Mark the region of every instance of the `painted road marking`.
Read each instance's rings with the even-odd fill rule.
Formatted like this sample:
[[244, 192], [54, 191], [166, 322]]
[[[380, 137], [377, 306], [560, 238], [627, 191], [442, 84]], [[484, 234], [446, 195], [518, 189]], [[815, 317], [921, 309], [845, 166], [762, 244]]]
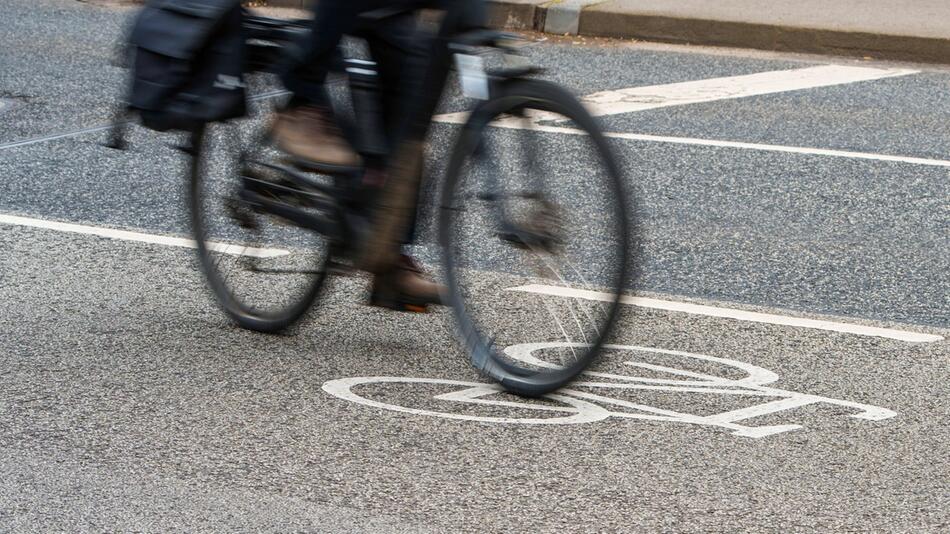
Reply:
[[[905, 69], [881, 69], [830, 65], [803, 69], [769, 72], [749, 75], [626, 89], [594, 93], [581, 98], [593, 115], [600, 116], [620, 114], [659, 108], [738, 98], [911, 75], [920, 71]], [[764, 151], [892, 162], [939, 167], [950, 167], [950, 160], [944, 160], [840, 150], [706, 139], [617, 132], [610, 132], [607, 137], [639, 141]], [[538, 131], [574, 135], [586, 135], [582, 130], [538, 123], [558, 116], [545, 113], [535, 113], [529, 123], [519, 119], [504, 119], [492, 122], [492, 126], [515, 129], [531, 128]], [[464, 124], [468, 117], [468, 111], [437, 115], [433, 121], [454, 124]]]
[[[944, 340], [943, 336], [845, 323], [747, 311], [731, 308], [641, 297], [621, 296], [621, 303], [642, 307], [756, 322], [800, 327], [887, 338], [912, 342], [932, 342]], [[0, 214], [0, 224], [23, 226], [129, 241], [195, 249], [197, 244], [191, 239], [55, 221], [4, 214]], [[507, 290], [597, 301], [611, 301], [612, 297], [607, 293], [557, 286], [535, 284], [510, 288]], [[263, 258], [280, 257], [291, 253], [285, 249], [248, 247], [236, 244], [213, 242], [208, 244], [212, 251], [228, 254]]]
[[[730, 141], [677, 137], [615, 132], [604, 133], [605, 137], [638, 141], [737, 149], [832, 157], [890, 162], [939, 167], [950, 168], [950, 160], [944, 160], [838, 150]], [[531, 130], [570, 135], [588, 135], [582, 130], [548, 125], [534, 124]], [[523, 124], [507, 121], [499, 121], [491, 124], [498, 127], [516, 129], [524, 128]]]
[[[798, 154], [892, 162], [919, 165], [941, 167], [950, 167], [950, 160], [944, 160], [849, 151], [753, 143], [715, 140], [626, 133], [606, 133], [606, 137], [641, 141], [688, 145], [741, 149]], [[554, 128], [541, 126], [540, 129], [565, 133], [587, 135], [577, 129], [569, 133], [567, 128]]]
[[[742, 98], [839, 85], [911, 75], [921, 71], [908, 69], [887, 69], [834, 65], [826, 65], [799, 69], [774, 71], [752, 74], [659, 85], [637, 87], [593, 93], [580, 98], [593, 116], [607, 116], [668, 107]], [[467, 119], [468, 112], [437, 115], [434, 119], [441, 122], [462, 123]], [[538, 113], [533, 116], [535, 122], [560, 117], [554, 114]]]
[[[540, 425], [593, 423], [610, 417], [696, 425], [719, 428], [741, 437], [762, 438], [804, 428], [799, 424], [769, 424], [758, 426], [746, 424], [749, 419], [777, 414], [815, 404], [827, 404], [848, 408], [850, 417], [867, 421], [881, 421], [897, 416], [895, 411], [871, 405], [775, 388], [767, 385], [779, 381], [779, 376], [772, 371], [745, 362], [700, 354], [638, 346], [605, 345], [605, 350], [631, 352], [637, 357], [623, 363], [628, 368], [647, 369], [651, 376], [645, 377], [588, 371], [582, 372], [577, 381], [553, 394], [545, 395], [546, 400], [557, 402], [556, 406], [537, 404], [529, 400], [505, 400], [496, 396], [504, 392], [499, 385], [432, 378], [400, 377], [353, 377], [326, 381], [321, 388], [328, 394], [362, 405], [410, 414], [486, 423]], [[610, 397], [609, 392], [619, 390], [640, 390], [698, 394], [702, 415]], [[358, 394], [353, 389], [377, 384], [438, 387], [451, 386], [454, 390], [428, 397], [420, 392], [411, 392], [412, 403], [423, 400], [423, 408], [372, 399], [372, 390]], [[507, 357], [548, 368], [549, 362], [535, 356], [535, 352], [566, 347], [578, 348], [588, 346], [581, 343], [547, 342], [514, 345], [503, 349]], [[671, 367], [670, 360], [678, 362], [697, 360], [708, 366], [731, 368], [746, 376], [736, 379]], [[511, 408], [535, 414], [521, 416], [475, 415], [472, 407]], [[709, 413], [714, 408], [713, 395], [731, 396], [733, 402], [724, 402], [725, 412]], [[442, 407], [448, 402], [457, 404], [436, 410], [424, 408], [425, 402], [432, 400]], [[744, 406], [737, 409], [735, 399], [742, 399]]]
[[[14, 148], [67, 138], [78, 136], [85, 134], [102, 132], [110, 130], [120, 124], [129, 124], [129, 121], [120, 121], [120, 122], [104, 125], [73, 130], [50, 135], [9, 142], [0, 144], [0, 150]], [[287, 90], [274, 90], [248, 98], [252, 101], [265, 100], [290, 94]]]
[[775, 71], [670, 84], [599, 92], [584, 96], [582, 100], [594, 116], [606, 116], [667, 107], [757, 96], [876, 80], [915, 74], [921, 71], [906, 69], [887, 69], [834, 65], [826, 65], [799, 69]]
[[[742, 142], [696, 138], [676, 137], [629, 133], [606, 133], [607, 137], [639, 141], [787, 153], [880, 161], [942, 167], [950, 167], [950, 160], [944, 160], [851, 151]], [[625, 92], [637, 90], [642, 93], [647, 90], [666, 87], [662, 85], [596, 93], [587, 96], [599, 99], [619, 99], [623, 101], [610, 108], [614, 110], [637, 105], [637, 110], [650, 109], [648, 98], [642, 95], [625, 95]], [[113, 124], [77, 130], [36, 138], [0, 144], [0, 150], [25, 146], [92, 133], [102, 132], [111, 129]], [[878, 71], [864, 73], [865, 79], [851, 79], [850, 83], [912, 74], [920, 71], [897, 69], [872, 69], [860, 67], [835, 67], [839, 69], [851, 69], [851, 78], [859, 78], [860, 72], [852, 69], [862, 69], [866, 71]], [[464, 124], [468, 116], [468, 111], [434, 116], [433, 121], [452, 124]], [[539, 131], [572, 135], [584, 135], [580, 130], [547, 125], [535, 124], [531, 127]], [[665, 107], [711, 100], [688, 101], [668, 99], [654, 102], [655, 107]], [[259, 100], [287, 95], [287, 91], [277, 90], [255, 96], [250, 100]], [[519, 121], [495, 121], [494, 126], [513, 128], [526, 127]], [[835, 74], [831, 71], [824, 71], [829, 75], [824, 84], [811, 87], [829, 86], [831, 80], [844, 78], [841, 72]], [[671, 94], [685, 95], [686, 91], [682, 88], [672, 90]], [[720, 95], [718, 99], [742, 97], [738, 95], [727, 96]], [[759, 90], [764, 90], [767, 84], [759, 84]], [[686, 82], [682, 84], [669, 84], [675, 86], [700, 82]], [[798, 71], [775, 71], [779, 73], [793, 73]], [[719, 84], [720, 90], [728, 84]], [[714, 80], [728, 80], [731, 78], [719, 78]], [[810, 77], [818, 78], [813, 71]], [[790, 83], [794, 76], [788, 76]], [[800, 78], [799, 85], [804, 82]]]
[[[97, 236], [112, 239], [195, 249], [197, 245], [194, 240], [184, 238], [99, 227], [2, 214], [0, 214], [0, 224], [5, 224], [53, 230], [63, 232]], [[249, 247], [234, 244], [211, 242], [208, 248], [214, 251], [227, 254], [263, 258], [269, 258], [282, 256], [290, 254], [289, 250], [282, 249]]]
[[[874, 327], [835, 321], [812, 319], [782, 315], [748, 311], [732, 308], [623, 295], [620, 299], [621, 303], [640, 307], [753, 322], [822, 330], [866, 336], [880, 337], [916, 343], [942, 341], [943, 336], [886, 328]], [[578, 299], [610, 302], [615, 297], [608, 293], [558, 286], [533, 284], [510, 288], [508, 290]]]

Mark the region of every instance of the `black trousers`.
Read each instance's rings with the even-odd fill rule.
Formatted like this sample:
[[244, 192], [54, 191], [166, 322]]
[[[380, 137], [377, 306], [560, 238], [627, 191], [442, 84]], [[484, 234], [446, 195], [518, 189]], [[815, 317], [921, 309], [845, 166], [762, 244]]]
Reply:
[[[359, 15], [395, 8], [410, 8], [420, 3], [416, 0], [319, 0], [315, 8], [309, 34], [295, 62], [283, 77], [284, 84], [294, 95], [297, 100], [317, 104], [325, 104], [328, 100], [324, 86], [326, 78], [336, 55], [338, 46], [344, 35], [358, 35], [369, 40], [374, 58], [381, 64], [392, 65], [392, 61], [398, 61], [397, 56], [423, 53], [418, 47], [414, 47], [415, 19], [411, 12], [374, 20], [361, 19]], [[390, 87], [386, 80], [382, 80], [384, 87]]]

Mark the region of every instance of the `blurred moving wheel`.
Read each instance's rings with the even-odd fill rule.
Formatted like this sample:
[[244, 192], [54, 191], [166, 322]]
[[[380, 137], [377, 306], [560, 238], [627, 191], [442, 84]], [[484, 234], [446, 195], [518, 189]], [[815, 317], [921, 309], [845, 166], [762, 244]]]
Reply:
[[[332, 184], [330, 178], [307, 174], [310, 185], [291, 175], [281, 154], [268, 139], [269, 113], [258, 113], [242, 120], [210, 125], [193, 135], [192, 146], [193, 152], [189, 203], [194, 237], [197, 243], [201, 267], [212, 291], [225, 312], [241, 327], [264, 332], [274, 332], [290, 326], [304, 315], [317, 297], [324, 280], [333, 242], [330, 237], [298, 223], [302, 219], [332, 223], [336, 213], [336, 201], [325, 192]], [[290, 212], [294, 217], [276, 215]]]
[[[593, 362], [615, 323], [621, 291], [630, 287], [631, 200], [607, 142], [594, 119], [572, 95], [557, 86], [538, 80], [518, 80], [506, 83], [471, 115], [454, 149], [443, 188], [440, 235], [453, 306], [462, 338], [476, 367], [510, 391], [527, 396], [541, 395], [566, 384]], [[530, 360], [512, 358], [499, 349], [519, 342], [562, 342], [559, 347], [541, 351]]]

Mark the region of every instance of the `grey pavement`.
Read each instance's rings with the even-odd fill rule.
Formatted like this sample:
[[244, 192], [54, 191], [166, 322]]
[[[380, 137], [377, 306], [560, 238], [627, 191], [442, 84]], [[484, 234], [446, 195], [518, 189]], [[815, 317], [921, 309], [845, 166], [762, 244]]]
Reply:
[[950, 62], [950, 4], [941, 0], [910, 0], [903, 2], [880, 0], [846, 0], [831, 2], [820, 0], [804, 0], [796, 2], [763, 2], [755, 0], [728, 0], [712, 2], [695, 0], [496, 0], [494, 23], [502, 26], [551, 32], [613, 37], [686, 44], [751, 48], [946, 63]]
[[[775, 371], [784, 390], [862, 403], [896, 412], [897, 416], [877, 421], [853, 418], [856, 409], [821, 402], [743, 422], [751, 426], [796, 424], [802, 428], [759, 439], [738, 436], [728, 430], [695, 424], [616, 418], [576, 425], [509, 425], [453, 420], [381, 409], [343, 400], [320, 390], [328, 380], [378, 376], [480, 381], [453, 340], [449, 314], [391, 315], [356, 303], [366, 283], [359, 279], [337, 279], [316, 313], [290, 335], [264, 336], [231, 327], [213, 304], [189, 251], [3, 226], [0, 243], [7, 250], [0, 322], [0, 409], [3, 476], [0, 480], [0, 524], [10, 531], [323, 531], [427, 529], [445, 532], [668, 530], [672, 531], [943, 531], [948, 525], [948, 410], [946, 388], [947, 341], [920, 344], [650, 311], [626, 313], [617, 343], [713, 355]], [[488, 417], [532, 417], [538, 412], [526, 409], [456, 406], [433, 397], [454, 390], [437, 384], [364, 386], [356, 393], [387, 405]], [[675, 391], [606, 392], [609, 397], [703, 416], [743, 408], [748, 399]], [[649, 362], [740, 379], [734, 368], [663, 358]], [[622, 354], [610, 354], [597, 369], [623, 373]]]
[[[950, 3], [940, 0], [909, 0], [898, 2], [887, 0], [802, 0], [794, 2], [763, 2], [759, 0], [547, 0], [490, 0], [492, 26], [523, 30], [536, 30], [548, 33], [608, 37], [704, 46], [720, 46], [923, 62], [950, 63]], [[266, 0], [264, 4], [277, 7], [307, 8], [313, 0]], [[95, 3], [108, 5], [140, 3], [144, 0], [87, 0]]]
[[[936, 334], [946, 339], [922, 343], [636, 308], [626, 309], [615, 342], [654, 350], [611, 350], [596, 370], [665, 382], [659, 389], [576, 386], [569, 396], [536, 402], [495, 394], [483, 398], [516, 404], [465, 404], [436, 397], [471, 390], [441, 381], [482, 382], [457, 344], [450, 313], [395, 314], [362, 305], [368, 285], [365, 277], [334, 278], [315, 312], [287, 335], [267, 336], [237, 329], [216, 308], [190, 250], [0, 224], [0, 507], [0, 531], [463, 531], [663, 531], [667, 532], [908, 531], [943, 532], [950, 528], [950, 405], [946, 394], [950, 353], [950, 184], [947, 166], [614, 138], [629, 181], [640, 196], [644, 240], [640, 292], [658, 298]], [[187, 237], [185, 159], [169, 146], [178, 139], [135, 129], [127, 153], [101, 148], [102, 132], [75, 133], [108, 123], [126, 72], [109, 65], [127, 10], [62, 0], [4, 1], [0, 27], [0, 98], [17, 103], [0, 113], [0, 213]], [[842, 150], [950, 161], [946, 69], [902, 64], [919, 72], [907, 76], [603, 117], [609, 132]], [[548, 37], [528, 49], [550, 78], [580, 94], [808, 67], [826, 62], [887, 69], [887, 63], [604, 41], [576, 44]], [[737, 421], [743, 427], [778, 431], [756, 439], [704, 418], [757, 408], [762, 399], [803, 404]], [[589, 191], [575, 184], [589, 169], [568, 163], [552, 171], [585, 216], [597, 216]], [[429, 156], [432, 175], [439, 177], [458, 126], [439, 124], [434, 129]], [[432, 210], [426, 212], [417, 255], [438, 271]], [[591, 423], [523, 425], [524, 419], [570, 415], [570, 403]], [[515, 324], [524, 334], [508, 343], [540, 341], [544, 316]], [[575, 154], [578, 140], [544, 133], [550, 154]], [[331, 386], [360, 376], [419, 380], [355, 384], [348, 399]], [[719, 378], [724, 388], [690, 387], [676, 371]], [[483, 287], [502, 286], [503, 270], [489, 262], [477, 275]], [[523, 294], [485, 292], [486, 302], [517, 305]], [[452, 88], [443, 110], [456, 112], [471, 106]], [[751, 367], [761, 370], [755, 390], [738, 383]], [[445, 415], [513, 419], [522, 424], [450, 419]], [[682, 415], [649, 419], [643, 406]]]
[[33, 454], [17, 449], [4, 449], [0, 453], [0, 474], [6, 482], [0, 490], [0, 515], [4, 531], [35, 532], [40, 531], [83, 532], [192, 532], [196, 531], [267, 532], [427, 532], [427, 527], [407, 524], [343, 506], [331, 506], [307, 500], [279, 495], [253, 488], [230, 489], [219, 487], [212, 490], [196, 488], [195, 482], [147, 473], [134, 466], [116, 469], [99, 467], [77, 459], [50, 457], [47, 453]]

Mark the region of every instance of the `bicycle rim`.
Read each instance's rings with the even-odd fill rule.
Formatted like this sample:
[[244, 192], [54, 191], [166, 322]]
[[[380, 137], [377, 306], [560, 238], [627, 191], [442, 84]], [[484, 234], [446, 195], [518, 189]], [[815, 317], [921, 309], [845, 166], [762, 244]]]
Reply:
[[[511, 392], [529, 396], [542, 395], [567, 383], [592, 363], [610, 334], [617, 317], [620, 291], [631, 287], [629, 201], [617, 163], [595, 122], [571, 94], [546, 82], [521, 80], [508, 83], [501, 95], [477, 108], [462, 132], [453, 153], [443, 194], [440, 231], [445, 267], [460, 335], [474, 365]], [[564, 342], [529, 358], [514, 358], [501, 349], [510, 344], [548, 341]]]

